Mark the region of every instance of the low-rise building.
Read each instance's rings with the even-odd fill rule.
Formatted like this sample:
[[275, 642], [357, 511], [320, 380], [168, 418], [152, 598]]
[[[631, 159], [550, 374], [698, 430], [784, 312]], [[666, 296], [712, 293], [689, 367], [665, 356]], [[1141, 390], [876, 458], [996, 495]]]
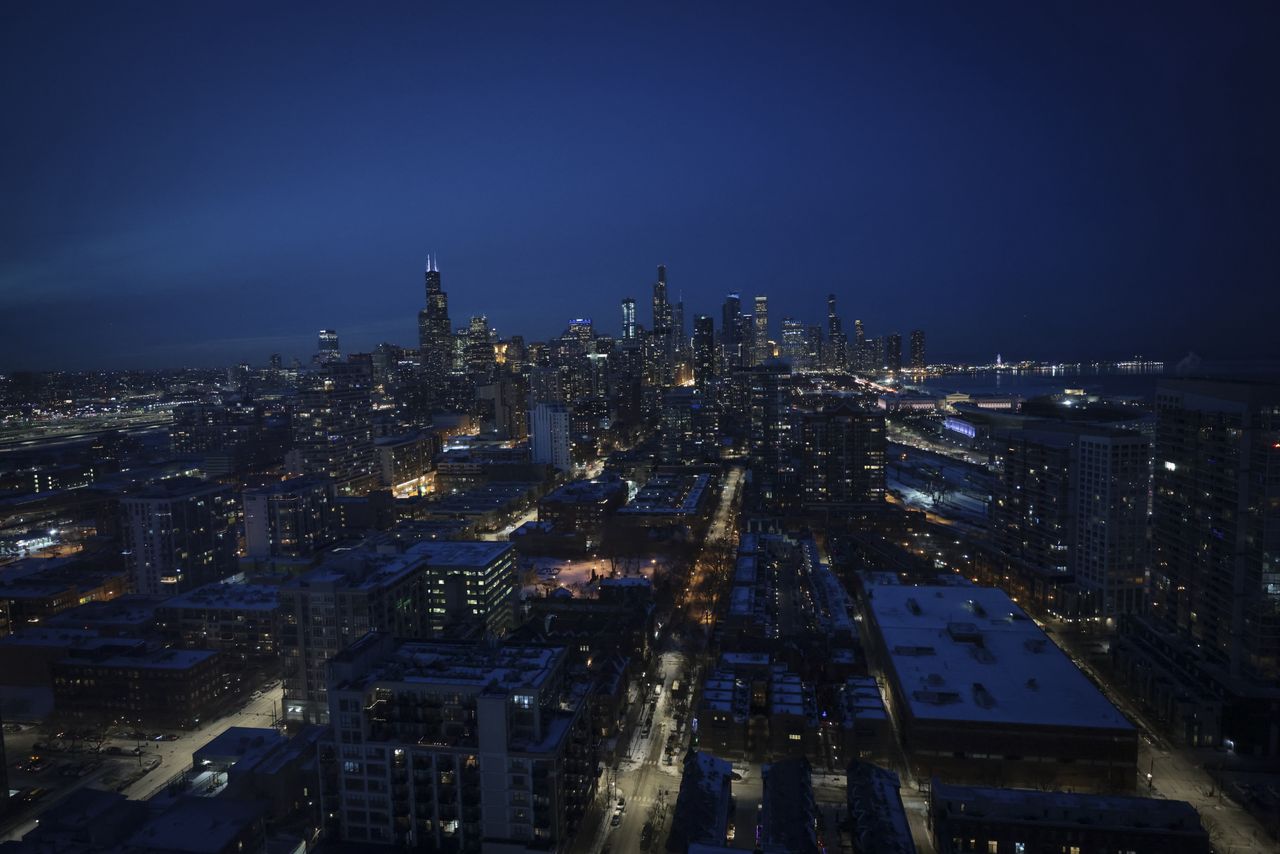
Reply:
[[223, 710], [228, 689], [221, 653], [210, 650], [181, 650], [165, 648], [105, 657], [69, 657], [53, 665], [54, 702], [56, 714], [65, 721], [97, 726], [117, 723], [141, 727], [191, 729]]
[[868, 651], [880, 661], [888, 682], [891, 713], [918, 774], [940, 774], [953, 781], [1008, 782], [1036, 786], [1055, 785], [1115, 791], [1131, 789], [1136, 784], [1137, 732], [1131, 723], [1009, 597], [999, 589], [970, 586], [913, 586], [873, 583], [865, 585]]
[[758, 848], [766, 854], [819, 854], [817, 830], [818, 812], [814, 797], [810, 764], [803, 756], [773, 762], [763, 766], [763, 790], [761, 804]]
[[847, 758], [883, 762], [888, 761], [894, 750], [895, 741], [888, 714], [877, 683], [873, 677], [850, 677], [836, 692], [836, 712], [826, 721], [832, 742], [841, 746], [841, 755]]
[[36, 625], [68, 610], [90, 602], [109, 601], [125, 593], [129, 586], [128, 574], [123, 570], [93, 567], [72, 559], [29, 559], [7, 567], [0, 576], [0, 630], [16, 631], [26, 626]]
[[627, 497], [627, 484], [620, 478], [611, 475], [591, 480], [576, 481], [565, 484], [543, 496], [538, 503], [538, 521], [550, 523], [553, 530], [560, 533], [576, 533], [585, 536], [585, 548], [589, 549], [599, 544], [603, 538], [606, 520], [623, 505]]
[[986, 851], [1002, 854], [1069, 851], [1090, 854], [1121, 851], [1136, 854], [1208, 854], [1214, 848], [1195, 808], [1185, 801], [1075, 793], [950, 785], [934, 779], [930, 787], [928, 824], [937, 854]]
[[848, 767], [846, 797], [848, 821], [854, 854], [916, 854], [916, 847], [900, 793], [900, 780], [896, 773], [866, 762], [854, 761]]
[[721, 846], [726, 843], [731, 806], [731, 787], [732, 767], [730, 763], [707, 752], [690, 751], [685, 758], [679, 791], [666, 844], [666, 851], [686, 854], [693, 845]]

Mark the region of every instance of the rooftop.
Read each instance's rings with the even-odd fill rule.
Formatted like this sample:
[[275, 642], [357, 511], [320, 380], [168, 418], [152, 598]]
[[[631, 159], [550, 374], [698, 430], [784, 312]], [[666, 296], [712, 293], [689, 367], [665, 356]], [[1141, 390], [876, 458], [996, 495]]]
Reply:
[[458, 566], [463, 567], [486, 566], [514, 549], [510, 543], [498, 541], [458, 540], [425, 540], [407, 549], [405, 554], [424, 557], [430, 566]]
[[932, 783], [931, 801], [935, 810], [941, 806], [946, 811], [989, 820], [1016, 821], [1023, 820], [1040, 824], [1077, 824], [1095, 827], [1174, 830], [1196, 835], [1205, 834], [1199, 815], [1192, 805], [1184, 801], [1123, 796], [970, 786], [944, 784], [935, 778]]
[[127, 842], [131, 847], [145, 850], [179, 852], [220, 852], [227, 849], [255, 823], [260, 820], [268, 805], [260, 801], [243, 801], [224, 798], [185, 798], [177, 801], [174, 806], [150, 821]]
[[868, 603], [902, 695], [916, 719], [1125, 730], [1134, 728], [1045, 634], [1002, 590], [983, 587], [868, 585]]
[[687, 514], [696, 512], [707, 490], [711, 478], [710, 474], [686, 475], [661, 474], [653, 476], [638, 492], [632, 501], [620, 509], [621, 514]]
[[606, 475], [592, 480], [582, 480], [566, 483], [541, 498], [542, 503], [577, 503], [596, 502], [603, 503], [620, 491], [625, 495], [626, 489], [626, 482], [616, 475]]
[[136, 500], [179, 499], [220, 492], [230, 493], [230, 487], [216, 481], [211, 481], [193, 477], [173, 477], [154, 482], [125, 496], [125, 500]]
[[866, 762], [855, 761], [848, 769], [847, 784], [847, 805], [855, 846], [858, 850], [882, 852], [886, 854], [915, 854], [916, 849], [900, 793], [900, 781], [895, 773]]
[[74, 664], [105, 668], [126, 668], [140, 670], [180, 670], [187, 669], [216, 656], [217, 652], [209, 650], [181, 650], [170, 648], [165, 648], [142, 655], [119, 655], [100, 660], [75, 659]]
[[[565, 655], [564, 648], [505, 644], [496, 646], [428, 641], [406, 641], [399, 644], [391, 654], [379, 661], [356, 681], [365, 686], [378, 682], [427, 683], [487, 689], [499, 688], [509, 690], [538, 688], [552, 675]], [[338, 654], [337, 659], [361, 654], [358, 645]]]
[[170, 609], [204, 608], [271, 611], [276, 609], [279, 604], [278, 588], [271, 586], [215, 582], [171, 598], [164, 603], [163, 608]]
[[262, 487], [245, 490], [245, 494], [285, 494], [307, 490], [327, 488], [332, 482], [330, 478], [318, 475], [307, 475], [274, 482]]

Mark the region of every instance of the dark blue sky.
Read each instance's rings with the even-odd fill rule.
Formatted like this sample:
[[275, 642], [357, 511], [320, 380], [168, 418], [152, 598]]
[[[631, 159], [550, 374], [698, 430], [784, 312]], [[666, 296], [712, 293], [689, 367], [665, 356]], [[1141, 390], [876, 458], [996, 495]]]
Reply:
[[769, 294], [775, 329], [786, 314], [818, 322], [833, 290], [848, 324], [861, 317], [873, 334], [924, 327], [934, 356], [1105, 357], [1133, 354], [1219, 358], [1280, 355], [1280, 107], [1275, 4], [1017, 3], [884, 4], [879, 9], [811, 4], [437, 4], [304, 4], [6, 3], [0, 10], [0, 195], [0, 368], [210, 365], [312, 353], [316, 328], [337, 327], [347, 350], [415, 340], [425, 254], [438, 254], [455, 326], [482, 312], [504, 333], [543, 339], [583, 313], [616, 333], [620, 297], [635, 295], [645, 324], [655, 264], [667, 263], [672, 294], [683, 292], [687, 315], [718, 312], [725, 291]]

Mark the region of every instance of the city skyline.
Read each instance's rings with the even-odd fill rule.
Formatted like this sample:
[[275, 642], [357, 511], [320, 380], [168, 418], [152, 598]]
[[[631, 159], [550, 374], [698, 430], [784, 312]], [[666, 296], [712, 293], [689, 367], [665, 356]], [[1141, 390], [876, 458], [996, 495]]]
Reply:
[[508, 7], [499, 18], [444, 5], [368, 17], [257, 12], [249, 28], [202, 9], [15, 9], [5, 36], [14, 132], [3, 141], [9, 195], [0, 254], [1, 369], [153, 368], [259, 362], [275, 351], [306, 358], [317, 328], [338, 328], [349, 351], [416, 342], [417, 269], [438, 252], [456, 320], [482, 314], [504, 334], [545, 341], [579, 315], [618, 335], [617, 301], [646, 294], [653, 266], [666, 263], [687, 316], [716, 315], [726, 292], [769, 296], [771, 317], [820, 322], [827, 293], [876, 335], [924, 328], [938, 357], [1076, 359], [1145, 356], [1174, 362], [1191, 351], [1208, 360], [1275, 357], [1267, 320], [1276, 314], [1277, 122], [1265, 84], [1277, 61], [1266, 49], [1276, 16], [1247, 10], [1096, 9], [1088, 16], [1016, 5], [961, 12], [938, 5], [915, 21], [869, 10], [814, 10], [801, 17], [752, 6], [725, 13], [659, 9], [568, 14]]

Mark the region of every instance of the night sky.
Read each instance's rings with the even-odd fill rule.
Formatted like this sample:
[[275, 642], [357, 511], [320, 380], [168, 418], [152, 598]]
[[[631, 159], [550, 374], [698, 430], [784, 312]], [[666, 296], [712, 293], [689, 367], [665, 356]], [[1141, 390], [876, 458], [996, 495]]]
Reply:
[[6, 2], [0, 10], [0, 196], [0, 369], [263, 364], [271, 352], [309, 358], [320, 326], [338, 328], [345, 351], [388, 341], [414, 345], [426, 254], [437, 255], [455, 327], [484, 312], [501, 333], [544, 339], [581, 314], [617, 335], [621, 297], [636, 296], [645, 326], [656, 264], [667, 263], [672, 297], [684, 293], [686, 317], [718, 311], [726, 291], [769, 294], [775, 337], [785, 315], [820, 322], [828, 291], [837, 293], [847, 328], [860, 317], [873, 335], [924, 327], [933, 357], [1077, 358], [1147, 355], [1175, 360], [1190, 350], [1210, 359], [1280, 356], [1280, 57], [1276, 3], [891, 3], [851, 10], [843, 4], [581, 4], [298, 4]]

